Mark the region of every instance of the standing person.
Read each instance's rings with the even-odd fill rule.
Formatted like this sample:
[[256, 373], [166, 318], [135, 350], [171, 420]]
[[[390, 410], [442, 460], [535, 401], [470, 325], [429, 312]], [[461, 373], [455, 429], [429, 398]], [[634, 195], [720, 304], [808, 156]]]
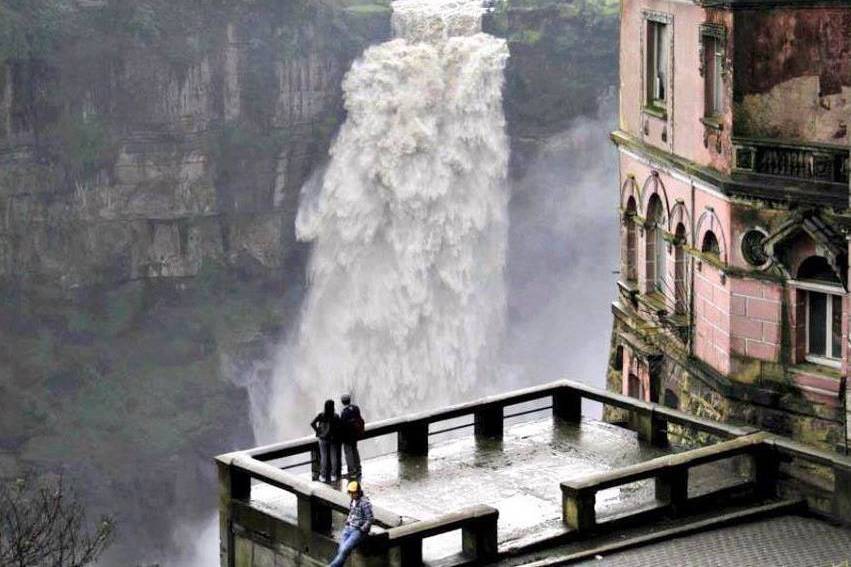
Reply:
[[319, 441], [320, 457], [320, 482], [337, 482], [338, 460], [339, 449], [335, 446], [338, 440], [340, 426], [339, 417], [335, 412], [334, 400], [325, 400], [324, 411], [316, 416], [310, 425], [314, 430]]
[[347, 467], [347, 473], [349, 480], [361, 480], [361, 465], [357, 442], [362, 436], [364, 432], [364, 422], [359, 407], [351, 403], [351, 396], [348, 394], [342, 394], [341, 399], [344, 408], [341, 411], [341, 433], [340, 437], [345, 456]]
[[368, 499], [363, 493], [361, 485], [358, 481], [349, 481], [347, 491], [351, 499], [350, 508], [347, 518], [345, 527], [342, 533], [337, 554], [329, 567], [341, 567], [346, 561], [351, 552], [357, 547], [368, 534], [373, 520], [373, 513], [371, 505]]

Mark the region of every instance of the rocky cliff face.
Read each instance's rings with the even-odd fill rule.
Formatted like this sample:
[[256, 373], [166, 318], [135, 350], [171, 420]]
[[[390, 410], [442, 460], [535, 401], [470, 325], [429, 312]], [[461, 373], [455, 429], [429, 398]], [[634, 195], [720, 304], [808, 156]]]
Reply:
[[[194, 276], [205, 262], [280, 269], [294, 253], [293, 221], [300, 185], [323, 158], [342, 112], [340, 82], [352, 59], [369, 43], [387, 36], [389, 25], [387, 6], [349, 7], [321, 2], [108, 1], [70, 2], [59, 0], [36, 0], [36, 7], [6, 13], [21, 16], [16, 34], [50, 34], [37, 44], [38, 39], [7, 37], [0, 74], [0, 183], [0, 278], [39, 279], [65, 288], [146, 278]], [[50, 12], [63, 19], [44, 30]]]

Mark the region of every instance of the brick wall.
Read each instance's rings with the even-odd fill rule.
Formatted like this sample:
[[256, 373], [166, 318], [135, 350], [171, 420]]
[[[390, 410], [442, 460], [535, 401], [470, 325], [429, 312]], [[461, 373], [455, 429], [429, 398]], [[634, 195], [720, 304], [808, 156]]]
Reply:
[[734, 279], [729, 280], [731, 291], [730, 301], [731, 347], [733, 352], [753, 358], [773, 362], [779, 361], [781, 348], [782, 304], [781, 298], [782, 290], [778, 284], [749, 279]]
[[720, 372], [727, 374], [730, 369], [730, 294], [729, 289], [730, 281], [722, 283], [721, 271], [703, 261], [701, 268], [694, 271], [694, 300], [696, 337], [695, 338], [695, 354], [702, 360]]

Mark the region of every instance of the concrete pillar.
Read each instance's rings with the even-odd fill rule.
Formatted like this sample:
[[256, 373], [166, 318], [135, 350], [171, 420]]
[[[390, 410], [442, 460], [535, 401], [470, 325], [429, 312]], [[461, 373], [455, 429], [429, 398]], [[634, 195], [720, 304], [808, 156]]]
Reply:
[[494, 407], [488, 407], [479, 411], [474, 414], [474, 428], [476, 439], [502, 439], [504, 426], [504, 409], [501, 405]]
[[752, 456], [754, 480], [757, 493], [761, 498], [774, 498], [777, 494], [777, 490], [779, 471], [779, 459], [776, 451], [773, 446], [764, 443], [753, 449]]
[[298, 525], [301, 531], [307, 534], [311, 532], [330, 533], [331, 529], [331, 516], [332, 512], [330, 508], [320, 503], [319, 500], [304, 496], [298, 495], [297, 500], [297, 517]]
[[582, 532], [592, 529], [596, 524], [596, 515], [595, 511], [596, 495], [595, 491], [585, 490], [575, 490], [562, 484], [563, 523], [572, 529]]
[[559, 388], [553, 395], [552, 400], [552, 409], [554, 417], [567, 422], [576, 423], [580, 423], [582, 414], [581, 407], [581, 402], [582, 398], [580, 393], [567, 387]]
[[480, 519], [473, 523], [462, 527], [462, 550], [464, 554], [475, 559], [477, 565], [487, 563], [496, 558], [498, 551], [497, 524], [498, 516], [494, 514]]
[[688, 469], [684, 467], [676, 467], [667, 470], [655, 478], [655, 496], [657, 500], [670, 506], [675, 514], [679, 513], [683, 510], [688, 499]]
[[235, 549], [232, 522], [232, 500], [238, 500], [247, 501], [250, 497], [251, 484], [249, 475], [221, 461], [217, 461], [219, 489], [220, 561], [220, 567], [235, 567]]
[[394, 556], [398, 558], [398, 563], [394, 561], [390, 564], [400, 567], [406, 567], [410, 566], [414, 567], [418, 567], [422, 565], [422, 539], [416, 539], [404, 543], [399, 546], [398, 555]]
[[847, 525], [851, 525], [851, 467], [836, 464], [834, 467], [834, 513], [838, 520]]
[[397, 433], [397, 440], [398, 452], [408, 455], [420, 456], [424, 456], [428, 454], [428, 423], [414, 423], [403, 426]]
[[652, 410], [647, 409], [636, 409], [631, 412], [630, 420], [632, 427], [637, 431], [639, 439], [657, 447], [666, 447], [668, 444], [667, 431], [667, 424], [664, 420], [659, 418]]

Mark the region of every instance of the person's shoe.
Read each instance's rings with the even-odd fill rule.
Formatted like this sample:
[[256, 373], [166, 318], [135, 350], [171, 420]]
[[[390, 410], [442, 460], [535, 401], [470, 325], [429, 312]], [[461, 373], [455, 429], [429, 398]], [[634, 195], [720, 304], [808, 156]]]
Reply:
[[320, 474], [319, 477], [319, 481], [325, 483], [327, 482], [327, 478], [323, 475]]
[[332, 482], [339, 482], [339, 478], [336, 476], [332, 476], [331, 481]]

